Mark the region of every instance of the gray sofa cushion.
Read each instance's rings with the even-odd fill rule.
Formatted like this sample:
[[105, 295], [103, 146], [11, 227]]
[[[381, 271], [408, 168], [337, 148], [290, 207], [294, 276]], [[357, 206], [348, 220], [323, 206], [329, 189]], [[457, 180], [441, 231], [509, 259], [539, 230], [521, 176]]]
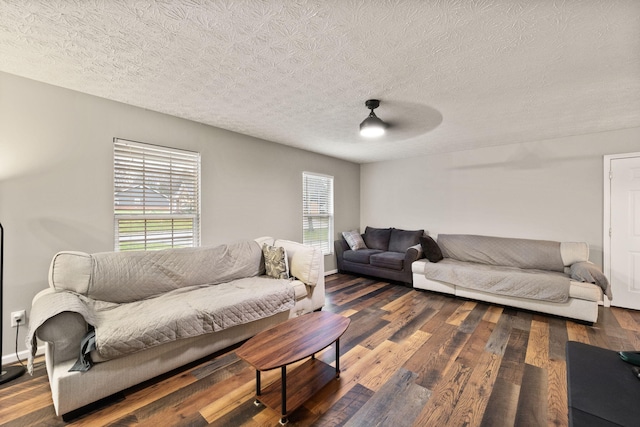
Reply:
[[392, 252], [384, 252], [372, 255], [370, 258], [370, 264], [373, 266], [387, 268], [395, 270], [402, 270], [405, 254], [398, 252]]
[[392, 228], [390, 236], [388, 251], [399, 252], [404, 253], [410, 247], [416, 245], [420, 243], [420, 237], [424, 235], [424, 230], [404, 230], [400, 229]]
[[343, 260], [347, 261], [364, 264], [370, 264], [370, 256], [381, 253], [383, 252], [381, 250], [371, 249], [360, 249], [356, 251], [350, 250], [344, 251], [343, 256]]
[[391, 228], [382, 229], [370, 227], [367, 226], [364, 233], [363, 238], [366, 245], [369, 249], [376, 249], [384, 251], [387, 251], [389, 247], [389, 241], [391, 234]]

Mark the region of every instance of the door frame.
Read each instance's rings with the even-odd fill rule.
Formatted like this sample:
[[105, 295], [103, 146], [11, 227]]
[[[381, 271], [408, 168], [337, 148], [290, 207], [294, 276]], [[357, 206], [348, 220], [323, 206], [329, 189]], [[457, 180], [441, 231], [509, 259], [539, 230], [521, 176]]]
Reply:
[[[611, 237], [610, 233], [611, 227], [611, 162], [614, 160], [627, 158], [640, 157], [640, 152], [636, 152], [632, 153], [627, 153], [608, 155], [603, 155], [603, 201], [604, 205], [603, 212], [603, 272], [607, 278], [611, 278]], [[606, 296], [604, 296], [605, 306], [609, 306], [610, 302]]]

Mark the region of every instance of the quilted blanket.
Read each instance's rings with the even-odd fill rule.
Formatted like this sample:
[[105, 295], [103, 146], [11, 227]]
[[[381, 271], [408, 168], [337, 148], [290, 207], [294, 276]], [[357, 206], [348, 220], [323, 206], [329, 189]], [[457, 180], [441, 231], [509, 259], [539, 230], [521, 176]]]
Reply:
[[500, 295], [555, 302], [565, 302], [569, 297], [570, 280], [569, 276], [562, 273], [532, 269], [522, 269], [515, 267], [497, 266], [470, 262], [458, 261], [448, 257], [437, 263], [426, 263], [424, 273], [426, 278], [454, 284], [462, 287]]
[[[207, 284], [225, 283], [236, 279], [258, 275], [265, 270], [261, 266], [262, 252], [261, 247], [254, 241], [246, 240], [215, 246], [169, 249], [156, 251], [106, 252], [89, 255], [91, 267], [87, 272], [77, 268], [63, 268], [63, 274], [57, 274], [58, 258], [65, 258], [57, 254], [54, 263], [54, 288], [70, 289], [97, 300], [121, 303], [137, 301], [185, 287]], [[68, 276], [76, 276], [75, 281], [79, 281], [78, 276], [89, 278], [86, 289], [69, 288], [64, 280], [57, 279], [60, 275], [68, 281]]]
[[124, 304], [116, 304], [93, 301], [93, 310], [97, 314], [96, 335], [96, 351], [103, 361], [179, 339], [192, 337], [222, 330], [227, 328], [267, 317], [290, 309], [294, 304], [294, 290], [288, 280], [250, 277], [222, 284], [179, 289], [155, 298]]
[[109, 252], [95, 254], [69, 253], [58, 253], [52, 263], [50, 279], [51, 290], [35, 300], [32, 307], [27, 345], [30, 349], [30, 370], [36, 349], [36, 330], [50, 318], [62, 312], [78, 312], [95, 330], [95, 361], [108, 360], [178, 339], [194, 337], [271, 316], [290, 309], [295, 305], [295, 290], [288, 280], [279, 280], [257, 275], [264, 271], [261, 247], [254, 241], [241, 241], [214, 247], [171, 249], [161, 251]]
[[194, 337], [271, 316], [290, 309], [294, 304], [294, 289], [289, 281], [262, 277], [249, 277], [215, 285], [204, 285], [181, 288], [155, 297], [129, 303], [113, 303], [96, 300], [65, 291], [52, 293], [39, 298], [32, 307], [32, 321], [34, 325], [26, 342], [30, 348], [29, 369], [31, 370], [36, 347], [35, 331], [48, 319], [64, 311], [76, 312], [83, 316], [87, 322], [95, 327], [96, 352], [93, 361], [103, 361], [119, 357], [179, 339]]
[[456, 260], [490, 265], [516, 267], [526, 269], [534, 269], [564, 272], [564, 266], [561, 253], [561, 243], [552, 241], [472, 235], [439, 234], [437, 242], [445, 258], [451, 258]]

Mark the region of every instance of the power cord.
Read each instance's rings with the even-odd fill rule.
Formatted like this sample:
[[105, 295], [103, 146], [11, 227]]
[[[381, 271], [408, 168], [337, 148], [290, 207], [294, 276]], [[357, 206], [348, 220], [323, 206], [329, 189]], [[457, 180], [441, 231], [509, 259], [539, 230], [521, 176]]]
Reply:
[[17, 360], [23, 368], [27, 368], [25, 366], [20, 359], [20, 358], [18, 354], [18, 340], [20, 323], [21, 323], [20, 319], [17, 319], [16, 322], [16, 329], [15, 348], [15, 355], [17, 359]]

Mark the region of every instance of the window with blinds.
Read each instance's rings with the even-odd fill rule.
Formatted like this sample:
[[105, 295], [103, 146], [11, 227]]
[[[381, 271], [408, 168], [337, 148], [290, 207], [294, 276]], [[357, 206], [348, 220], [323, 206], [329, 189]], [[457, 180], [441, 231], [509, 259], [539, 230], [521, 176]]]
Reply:
[[114, 138], [114, 199], [115, 251], [138, 250], [153, 250], [180, 247], [194, 247], [200, 244], [200, 153], [140, 143]]
[[333, 244], [332, 240], [333, 232], [333, 177], [329, 176], [303, 172], [303, 243], [321, 249], [323, 254], [328, 254], [332, 253]]

